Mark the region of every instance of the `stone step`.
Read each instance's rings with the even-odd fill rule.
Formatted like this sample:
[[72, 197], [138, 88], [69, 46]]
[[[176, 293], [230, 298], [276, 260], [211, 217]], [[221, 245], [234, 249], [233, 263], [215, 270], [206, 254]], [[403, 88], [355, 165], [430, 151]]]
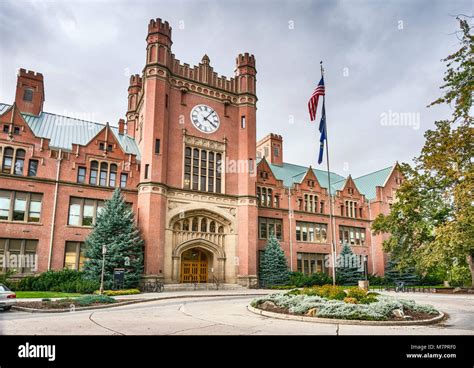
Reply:
[[[216, 290], [216, 285], [213, 283], [203, 283], [199, 284], [185, 283], [179, 284], [164, 284], [164, 291], [183, 291], [204, 290]], [[236, 284], [219, 284], [218, 290], [246, 290], [246, 288], [240, 285]]]

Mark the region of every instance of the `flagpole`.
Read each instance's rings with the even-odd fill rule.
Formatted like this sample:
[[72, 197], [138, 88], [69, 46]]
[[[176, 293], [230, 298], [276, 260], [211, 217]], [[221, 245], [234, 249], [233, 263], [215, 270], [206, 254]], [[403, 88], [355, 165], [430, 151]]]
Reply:
[[[328, 137], [328, 133], [327, 128], [326, 119], [324, 119], [324, 123], [325, 137], [327, 170], [328, 184], [328, 192], [330, 205], [329, 228], [331, 236], [331, 242], [332, 264], [332, 273], [333, 285], [337, 284], [336, 283], [336, 258], [337, 252], [336, 254], [335, 235], [336, 237], [335, 225], [333, 222], [334, 218], [333, 211], [333, 200], [331, 192], [331, 184], [330, 169], [329, 158]], [[320, 61], [321, 77], [324, 78], [324, 71], [322, 61]], [[323, 96], [323, 106], [325, 106], [325, 96]]]

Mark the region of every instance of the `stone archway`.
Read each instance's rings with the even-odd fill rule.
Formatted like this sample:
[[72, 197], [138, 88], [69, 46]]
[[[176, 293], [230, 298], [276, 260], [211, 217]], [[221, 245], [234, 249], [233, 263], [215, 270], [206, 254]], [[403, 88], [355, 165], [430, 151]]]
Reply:
[[[225, 282], [225, 254], [222, 248], [213, 243], [203, 239], [194, 239], [180, 244], [174, 248], [172, 256], [172, 278], [174, 282], [212, 282], [214, 278], [221, 282]], [[199, 255], [199, 258], [194, 259], [190, 259], [190, 250]], [[207, 273], [207, 278], [201, 275], [205, 266]], [[198, 275], [191, 278], [190, 275]], [[205, 255], [205, 261], [202, 260]], [[186, 273], [186, 276], [182, 272]]]

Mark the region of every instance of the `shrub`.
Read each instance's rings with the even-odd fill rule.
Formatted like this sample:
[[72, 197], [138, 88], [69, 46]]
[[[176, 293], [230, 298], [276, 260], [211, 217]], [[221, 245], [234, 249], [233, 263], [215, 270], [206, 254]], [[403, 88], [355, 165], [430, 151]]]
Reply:
[[300, 295], [301, 293], [302, 292], [298, 289], [293, 289], [291, 290], [284, 295]]
[[342, 300], [346, 303], [353, 304], [357, 304], [359, 303], [357, 299], [352, 297], [346, 297]]
[[377, 275], [371, 274], [368, 276], [369, 285], [374, 286], [382, 286], [386, 284], [385, 278]]
[[[121, 290], [104, 290], [102, 295], [111, 296], [128, 295], [139, 294], [141, 293], [140, 290], [136, 289], [125, 289]], [[99, 291], [97, 290], [93, 293], [95, 294], [99, 294]]]
[[367, 296], [367, 291], [358, 287], [354, 287], [356, 288], [351, 288], [347, 290], [347, 297], [357, 299], [355, 300], [359, 301]]
[[366, 298], [376, 298], [376, 301], [369, 304], [358, 303], [355, 298], [346, 297], [344, 301], [340, 300], [329, 300], [320, 296], [300, 294], [298, 295], [277, 293], [254, 299], [251, 303], [252, 307], [257, 307], [266, 301], [271, 301], [278, 307], [288, 310], [289, 313], [300, 314], [304, 314], [312, 308], [316, 308], [316, 317], [332, 318], [366, 320], [386, 320], [390, 318], [394, 309], [409, 310], [433, 314], [439, 314], [434, 307], [427, 305], [417, 305], [414, 301], [410, 300], [397, 299], [389, 296], [376, 296], [371, 293], [367, 294]]
[[99, 282], [97, 281], [83, 279], [83, 273], [78, 271], [68, 269], [64, 269], [59, 271], [48, 271], [36, 276], [28, 276], [21, 279], [16, 285], [15, 290], [20, 291], [49, 291], [58, 292], [81, 293], [91, 293], [99, 288]]
[[295, 287], [295, 285], [274, 285], [270, 287], [270, 289], [277, 290], [283, 290], [294, 289]]
[[326, 298], [332, 300], [343, 300], [346, 296], [346, 294], [343, 287], [339, 286], [327, 285], [322, 286], [316, 286], [309, 288], [303, 289], [303, 294], [311, 296], [318, 296]]
[[80, 305], [81, 306], [87, 306], [98, 303], [107, 303], [105, 304], [116, 303], [115, 299], [109, 296], [103, 295], [86, 295], [75, 299], [76, 304]]
[[324, 272], [319, 272], [308, 275], [306, 275], [300, 272], [292, 272], [290, 275], [289, 284], [298, 287], [308, 287], [316, 285], [321, 286], [332, 282], [332, 278]]

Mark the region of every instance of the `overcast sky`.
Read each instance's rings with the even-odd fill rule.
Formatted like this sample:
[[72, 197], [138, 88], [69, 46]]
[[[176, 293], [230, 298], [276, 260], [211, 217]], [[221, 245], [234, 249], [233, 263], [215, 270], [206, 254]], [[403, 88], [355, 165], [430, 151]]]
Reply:
[[[114, 124], [126, 113], [129, 74], [141, 73], [145, 59], [145, 39], [149, 19], [159, 17], [170, 22], [173, 29], [173, 51], [178, 59], [192, 65], [199, 63], [204, 53], [208, 54], [215, 72], [232, 77], [237, 53], [251, 52], [256, 56], [258, 105], [257, 122], [257, 137], [261, 138], [270, 132], [281, 134], [284, 139], [284, 161], [321, 168], [317, 165], [318, 139], [317, 124], [309, 124], [307, 101], [320, 78], [319, 61], [324, 60], [326, 88], [326, 109], [332, 170], [346, 177], [350, 172], [354, 177], [389, 166], [396, 161], [409, 162], [418, 153], [424, 142], [423, 132], [433, 126], [433, 121], [450, 116], [449, 107], [425, 108], [440, 95], [444, 66], [439, 60], [458, 48], [458, 42], [453, 34], [457, 29], [456, 13], [473, 14], [472, 0], [426, 1], [295, 1], [113, 1], [50, 1], [0, 0], [0, 102], [13, 103], [17, 69], [21, 67], [43, 73], [45, 77], [45, 111]], [[400, 116], [409, 117], [411, 126], [395, 126]]]

